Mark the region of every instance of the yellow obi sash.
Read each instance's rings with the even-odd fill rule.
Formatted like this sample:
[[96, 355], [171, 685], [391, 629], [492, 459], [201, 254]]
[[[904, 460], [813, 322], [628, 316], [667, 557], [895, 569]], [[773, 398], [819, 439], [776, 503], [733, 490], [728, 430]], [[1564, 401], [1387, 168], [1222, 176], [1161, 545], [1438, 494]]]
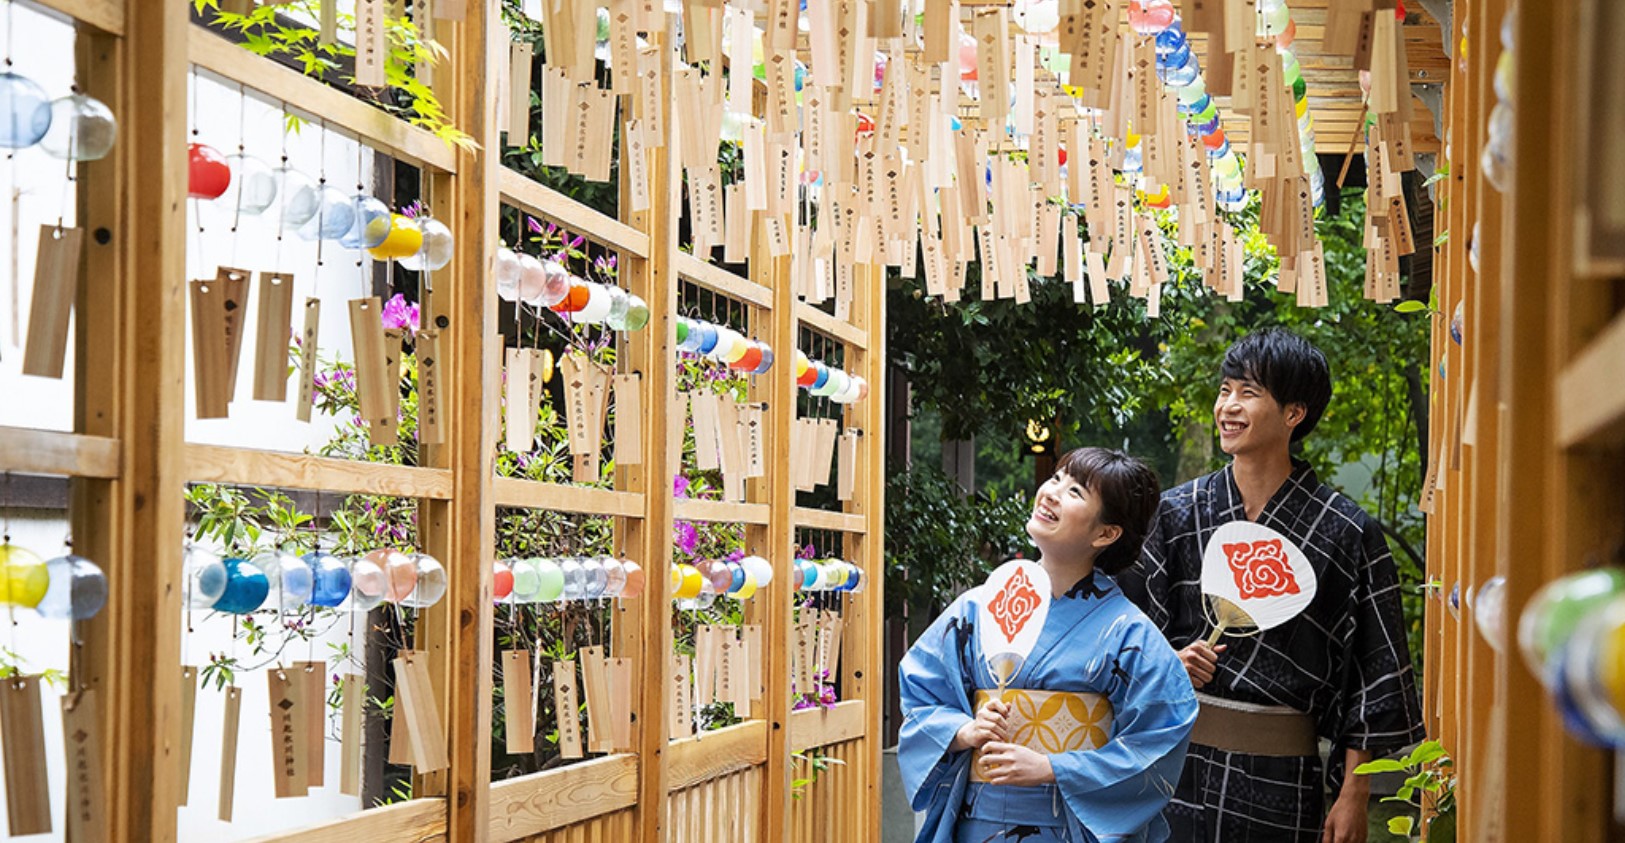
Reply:
[[[1005, 689], [1003, 700], [1011, 708], [1007, 719], [1011, 729], [1011, 742], [1044, 754], [1097, 749], [1108, 742], [1114, 712], [1108, 699], [1101, 694], [1017, 689]], [[971, 768], [972, 781], [986, 781], [982, 773], [981, 753], [980, 749], [974, 751]], [[979, 710], [998, 693], [995, 689], [978, 689], [974, 702], [975, 710]]]

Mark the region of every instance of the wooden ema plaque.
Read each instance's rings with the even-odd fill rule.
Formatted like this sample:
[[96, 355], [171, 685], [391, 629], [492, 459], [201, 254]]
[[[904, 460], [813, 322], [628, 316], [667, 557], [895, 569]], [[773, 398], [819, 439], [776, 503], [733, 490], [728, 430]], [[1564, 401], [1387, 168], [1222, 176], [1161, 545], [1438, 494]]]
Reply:
[[280, 402], [286, 400], [288, 373], [288, 341], [290, 336], [293, 298], [293, 275], [286, 273], [261, 272], [260, 276], [254, 368], [253, 399]]
[[53, 829], [49, 793], [39, 680], [38, 676], [14, 676], [0, 681], [0, 757], [3, 761], [9, 834], [15, 836], [48, 833]]
[[[109, 839], [105, 810], [106, 801], [103, 780], [103, 759], [98, 699], [94, 688], [86, 688], [68, 694], [62, 698], [62, 722], [67, 764], [67, 828], [66, 839], [77, 841], [97, 841]], [[186, 740], [183, 745], [189, 748], [190, 741]]]
[[65, 360], [69, 321], [79, 282], [82, 251], [82, 230], [49, 225], [40, 228], [28, 328], [24, 351], [23, 374], [61, 379]]

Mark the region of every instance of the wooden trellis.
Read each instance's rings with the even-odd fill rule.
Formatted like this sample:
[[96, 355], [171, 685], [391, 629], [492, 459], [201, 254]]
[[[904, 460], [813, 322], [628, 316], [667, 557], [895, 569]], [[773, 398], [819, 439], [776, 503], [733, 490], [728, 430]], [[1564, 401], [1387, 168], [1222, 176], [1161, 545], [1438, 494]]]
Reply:
[[[667, 143], [649, 150], [645, 168], [622, 163], [621, 173], [647, 172], [648, 209], [612, 220], [501, 165], [497, 82], [511, 58], [493, 2], [441, 3], [462, 17], [435, 21], [435, 37], [449, 49], [449, 63], [434, 74], [435, 88], [455, 125], [472, 135], [473, 149], [456, 148], [359, 100], [245, 51], [188, 20], [189, 0], [21, 0], [77, 20], [79, 85], [119, 115], [119, 138], [113, 156], [82, 169], [78, 225], [89, 233], [77, 305], [74, 432], [0, 428], [0, 470], [71, 476], [71, 521], [80, 552], [101, 562], [113, 587], [106, 611], [84, 626], [73, 669], [101, 698], [107, 838], [136, 841], [175, 840], [181, 773], [181, 683], [163, 680], [179, 671], [185, 484], [205, 482], [416, 498], [420, 503], [420, 545], [447, 565], [451, 586], [446, 599], [418, 616], [416, 647], [428, 653], [430, 682], [446, 737], [449, 768], [416, 777], [413, 799], [274, 837], [302, 841], [373, 839], [546, 840], [878, 839], [883, 506], [884, 276], [879, 268], [858, 266], [848, 321], [799, 300], [791, 287], [789, 257], [770, 257], [763, 235], [753, 244], [748, 279], [679, 251], [680, 171]], [[421, 169], [432, 212], [456, 234], [458, 253], [423, 300], [424, 322], [445, 321], [440, 337], [445, 445], [424, 446], [415, 468], [187, 442], [184, 431], [186, 80], [191, 65], [323, 119], [327, 126]], [[643, 374], [643, 464], [617, 468], [613, 491], [496, 477], [502, 339], [490, 274], [503, 204], [555, 222], [618, 254], [625, 285], [652, 305], [652, 325], [623, 344], [618, 365]], [[616, 753], [508, 781], [491, 781], [494, 536], [498, 507], [539, 508], [613, 517], [623, 547], [650, 572], [646, 593], [616, 611], [615, 648], [635, 660], [634, 752]], [[766, 637], [764, 698], [755, 719], [698, 737], [669, 739], [672, 603], [668, 578], [673, 520], [680, 518], [744, 524], [747, 549], [771, 560], [780, 575], [745, 611]], [[675, 399], [675, 318], [679, 278], [741, 303], [758, 335], [778, 351], [778, 363], [752, 385], [752, 399], [766, 403], [767, 474], [748, 483], [744, 502], [675, 501], [669, 411]], [[854, 494], [841, 510], [799, 507], [788, 471], [796, 409], [793, 352], [802, 327], [843, 346], [845, 368], [866, 378], [875, 394], [845, 409], [844, 424], [871, 433], [858, 447]], [[841, 533], [844, 555], [867, 574], [868, 590], [844, 597], [845, 636], [839, 704], [792, 713], [789, 679], [793, 591], [785, 579], [798, 527]], [[794, 753], [811, 747], [846, 762], [793, 801]], [[674, 100], [664, 88], [651, 107], [623, 96], [621, 112], [674, 130]], [[648, 33], [665, 85], [672, 79], [670, 30]], [[621, 209], [633, 187], [623, 178]]]

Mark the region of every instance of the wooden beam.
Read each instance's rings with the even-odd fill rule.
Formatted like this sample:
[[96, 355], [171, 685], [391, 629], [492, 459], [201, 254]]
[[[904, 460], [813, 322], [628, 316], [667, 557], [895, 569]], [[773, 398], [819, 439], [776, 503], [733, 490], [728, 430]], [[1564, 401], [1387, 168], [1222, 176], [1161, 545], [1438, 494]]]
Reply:
[[185, 480], [240, 485], [307, 489], [334, 492], [385, 495], [431, 499], [449, 499], [453, 493], [452, 475], [448, 470], [393, 465], [227, 446], [188, 444], [183, 447]]
[[649, 253], [649, 237], [644, 233], [543, 185], [504, 165], [499, 172], [498, 181], [503, 201], [527, 213], [552, 221], [568, 231], [621, 252], [623, 259], [629, 256], [647, 257]]
[[125, 26], [125, 13], [123, 4], [118, 0], [21, 0], [23, 6], [33, 8], [43, 13], [69, 21], [78, 21], [96, 28], [106, 35], [123, 36]]
[[24, 428], [0, 426], [0, 471], [28, 474], [44, 474], [113, 479], [119, 477], [121, 457], [119, 440], [106, 437]]
[[867, 332], [841, 320], [805, 302], [796, 302], [793, 306], [794, 316], [804, 326], [844, 343], [853, 348], [860, 349], [868, 348], [869, 336]]
[[751, 720], [736, 725], [671, 742], [668, 753], [670, 791], [680, 790], [762, 764], [766, 757], [767, 724], [764, 720]]
[[426, 130], [403, 121], [374, 106], [274, 61], [253, 54], [203, 27], [189, 25], [186, 46], [188, 58], [197, 67], [286, 105], [329, 128], [352, 134], [366, 144], [418, 165], [448, 172], [454, 171], [458, 155], [456, 149]]
[[817, 707], [793, 712], [790, 716], [790, 745], [797, 751], [830, 745], [864, 737], [870, 707], [865, 700], [846, 700], [828, 708]]
[[1619, 377], [1620, 361], [1625, 359], [1625, 317], [1615, 317], [1597, 337], [1558, 374], [1555, 390], [1555, 444], [1562, 448], [1598, 444], [1616, 445], [1625, 440], [1625, 381]]
[[752, 524], [763, 525], [769, 523], [770, 507], [764, 503], [750, 503], [713, 501], [693, 499], [680, 499], [673, 504], [675, 517], [686, 520], [720, 523]]
[[[793, 514], [795, 526], [802, 528], [861, 534], [867, 531], [868, 521], [864, 515], [852, 513], [824, 510], [807, 507], [796, 507]], [[872, 387], [869, 400], [878, 400], [878, 396]]]
[[767, 287], [744, 278], [686, 253], [679, 253], [677, 259], [677, 269], [682, 278], [706, 289], [764, 309], [771, 309], [773, 302], [772, 293]]
[[444, 798], [419, 798], [405, 802], [367, 810], [328, 820], [297, 830], [251, 838], [245, 843], [353, 843], [358, 840], [393, 840], [432, 843], [445, 840], [446, 805]]
[[634, 806], [636, 802], [639, 760], [632, 754], [616, 754], [499, 782], [491, 785], [491, 814], [487, 839], [494, 841], [523, 840]]
[[496, 505], [588, 514], [640, 518], [644, 504], [642, 493], [600, 489], [563, 484], [546, 483], [516, 478], [499, 478], [493, 480], [493, 496]]

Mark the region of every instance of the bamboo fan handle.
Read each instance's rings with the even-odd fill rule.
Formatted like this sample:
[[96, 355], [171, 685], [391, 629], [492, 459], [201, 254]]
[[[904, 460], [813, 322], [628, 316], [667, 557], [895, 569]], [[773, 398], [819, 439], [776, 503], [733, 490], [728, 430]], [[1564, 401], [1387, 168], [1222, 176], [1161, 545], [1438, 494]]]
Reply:
[[1229, 621], [1220, 621], [1207, 639], [1206, 642], [1209, 647], [1214, 647], [1230, 626]]

